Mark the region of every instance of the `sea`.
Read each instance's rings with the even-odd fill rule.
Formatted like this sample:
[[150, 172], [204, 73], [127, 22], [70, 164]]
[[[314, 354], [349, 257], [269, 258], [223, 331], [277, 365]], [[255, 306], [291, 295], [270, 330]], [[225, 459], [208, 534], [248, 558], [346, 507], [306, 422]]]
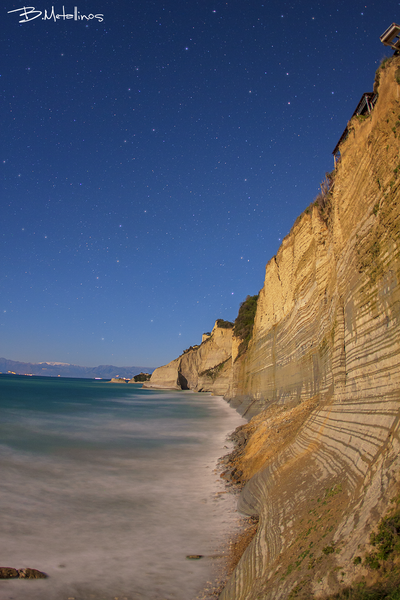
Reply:
[[[235, 496], [228, 491], [218, 474], [217, 460], [231, 449], [226, 436], [244, 421], [222, 398], [198, 393], [142, 389], [140, 384], [116, 384], [98, 380], [0, 375], [0, 566], [19, 569], [29, 567], [45, 572], [49, 577], [44, 580], [0, 580], [0, 600], [193, 600], [213, 576], [213, 570], [223, 556], [222, 541], [239, 527]], [[203, 558], [189, 559], [193, 554]]]

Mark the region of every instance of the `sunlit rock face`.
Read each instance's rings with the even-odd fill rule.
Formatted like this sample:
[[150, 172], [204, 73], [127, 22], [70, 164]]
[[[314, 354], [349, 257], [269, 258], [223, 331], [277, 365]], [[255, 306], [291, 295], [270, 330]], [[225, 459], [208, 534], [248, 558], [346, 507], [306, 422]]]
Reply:
[[[389, 505], [391, 496], [399, 492], [400, 324], [400, 190], [400, 90], [399, 80], [400, 58], [395, 58], [381, 71], [378, 101], [370, 116], [351, 120], [349, 138], [341, 145], [341, 159], [323, 210], [314, 204], [298, 219], [276, 256], [266, 266], [265, 284], [260, 293], [252, 337], [247, 352], [233, 363], [233, 374], [227, 398], [241, 413], [252, 418], [250, 441], [238, 467], [247, 472], [249, 480], [240, 496], [239, 507], [244, 513], [260, 515], [259, 531], [249, 546], [221, 596], [221, 600], [312, 598], [336, 591], [367, 574], [362, 564], [356, 567], [352, 559], [368, 550], [369, 534]], [[272, 431], [282, 436], [276, 451], [267, 443]], [[297, 418], [292, 411], [307, 402], [310, 408]], [[278, 424], [273, 410], [286, 410]]]
[[146, 386], [220, 393], [242, 414], [250, 419], [244, 432], [245, 446], [235, 455], [234, 466], [242, 481], [247, 481], [238, 501], [242, 513], [260, 516], [258, 532], [251, 542], [221, 595], [220, 600], [276, 600], [321, 598], [369, 575], [362, 559], [369, 550], [369, 535], [389, 506], [391, 498], [400, 493], [400, 286], [400, 192], [400, 58], [395, 58], [380, 69], [379, 98], [370, 116], [352, 118], [349, 137], [340, 145], [341, 156], [329, 191], [301, 215], [266, 268], [264, 287], [260, 291], [252, 336], [246, 352], [231, 330], [215, 326], [211, 336], [167, 365], [155, 370]]
[[143, 385], [144, 388], [154, 388], [177, 389], [181, 389], [178, 380], [178, 374], [180, 359], [180, 357], [165, 365], [160, 367], [156, 369], [152, 374], [149, 382], [144, 382]]
[[217, 321], [210, 336], [205, 338], [201, 345], [189, 349], [176, 359], [154, 371], [149, 382], [145, 383], [144, 387], [156, 388], [187, 389], [195, 391], [211, 392], [215, 395], [224, 395], [229, 387], [232, 367], [232, 329], [218, 326]]
[[252, 340], [245, 356], [236, 361], [231, 393], [237, 403], [242, 399], [245, 406], [255, 400], [254, 412], [272, 402], [300, 401], [313, 395], [350, 394], [353, 399], [369, 393], [387, 393], [398, 388], [400, 376], [398, 365], [399, 340], [397, 327], [400, 314], [399, 271], [398, 167], [400, 163], [398, 136], [393, 130], [400, 117], [397, 94], [400, 87], [394, 80], [395, 64], [383, 70], [376, 109], [364, 120], [352, 119], [350, 137], [342, 144], [340, 161], [326, 210], [322, 216], [317, 206], [312, 206], [299, 218], [274, 258], [267, 265], [264, 286], [260, 293]]

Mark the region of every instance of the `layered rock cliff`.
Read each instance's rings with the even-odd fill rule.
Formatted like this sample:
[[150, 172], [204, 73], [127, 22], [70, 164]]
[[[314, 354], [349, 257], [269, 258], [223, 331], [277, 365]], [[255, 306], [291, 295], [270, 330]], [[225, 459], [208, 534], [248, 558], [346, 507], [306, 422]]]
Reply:
[[[221, 595], [221, 600], [273, 600], [321, 598], [363, 578], [373, 577], [365, 564], [371, 532], [390, 505], [390, 498], [400, 492], [400, 188], [400, 57], [395, 57], [379, 70], [378, 101], [369, 116], [353, 118], [349, 125], [350, 134], [340, 147], [341, 158], [330, 180], [330, 188], [301, 215], [266, 268], [264, 287], [260, 291], [251, 339], [244, 353], [239, 339], [233, 337], [217, 361], [207, 363], [207, 342], [152, 374], [151, 384], [170, 382], [194, 390], [217, 390], [219, 375], [227, 401], [251, 421], [245, 426], [247, 445], [235, 459], [235, 468], [245, 483], [238, 505], [243, 514], [260, 516], [258, 530]], [[221, 364], [211, 383], [203, 373]]]
[[382, 394], [397, 389], [400, 373], [392, 368], [398, 363], [397, 325], [399, 316], [398, 257], [399, 224], [397, 210], [400, 163], [397, 127], [400, 134], [399, 85], [394, 81], [397, 61], [383, 71], [377, 106], [368, 118], [352, 119], [350, 137], [341, 145], [341, 160], [323, 213], [317, 205], [310, 207], [285, 239], [278, 253], [267, 265], [264, 286], [260, 293], [252, 341], [245, 356], [236, 361], [231, 396], [244, 404], [242, 411], [253, 402], [252, 412], [258, 411], [272, 402], [300, 401], [319, 393], [323, 397], [334, 393], [359, 398], [379, 389]]
[[246, 353], [235, 360], [228, 398], [244, 415], [256, 415], [249, 425], [252, 430], [247, 448], [237, 464], [248, 480], [238, 503], [243, 512], [261, 517], [258, 531], [221, 596], [221, 600], [320, 598], [370, 574], [364, 561], [371, 532], [390, 504], [389, 499], [399, 491], [400, 459], [399, 411], [400, 407], [400, 253], [399, 176], [400, 90], [399, 81], [400, 58], [395, 58], [380, 72], [379, 99], [370, 116], [351, 120], [349, 138], [343, 142], [333, 187], [321, 205], [312, 205], [296, 223], [277, 254], [266, 267], [265, 283], [259, 297], [252, 338]]
[[204, 336], [201, 345], [190, 348], [179, 357], [166, 365], [158, 368], [153, 373], [149, 382], [145, 383], [142, 387], [155, 388], [162, 388], [191, 390], [199, 392], [211, 392], [215, 395], [224, 395], [230, 386], [232, 367], [232, 324], [217, 319], [210, 336]]

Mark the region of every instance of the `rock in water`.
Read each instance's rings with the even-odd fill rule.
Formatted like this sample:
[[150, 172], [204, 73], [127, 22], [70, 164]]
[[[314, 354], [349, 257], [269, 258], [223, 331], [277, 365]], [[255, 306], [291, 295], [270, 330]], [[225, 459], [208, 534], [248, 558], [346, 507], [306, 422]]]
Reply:
[[4, 567], [0, 567], [0, 579], [18, 578], [18, 570], [14, 569], [15, 568]]
[[18, 574], [19, 578], [36, 579], [40, 579], [47, 578], [46, 574], [36, 569], [29, 568], [19, 569]]

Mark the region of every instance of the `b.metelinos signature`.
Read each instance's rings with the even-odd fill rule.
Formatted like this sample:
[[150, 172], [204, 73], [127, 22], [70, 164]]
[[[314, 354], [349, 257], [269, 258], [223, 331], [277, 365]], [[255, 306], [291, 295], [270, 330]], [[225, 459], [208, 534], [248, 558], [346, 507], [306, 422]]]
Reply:
[[104, 14], [95, 14], [91, 13], [87, 15], [81, 14], [75, 5], [73, 13], [66, 13], [64, 5], [62, 8], [62, 13], [56, 13], [53, 5], [49, 15], [45, 8], [43, 17], [43, 11], [38, 10], [34, 7], [23, 6], [23, 7], [8, 11], [8, 13], [20, 12], [19, 17], [23, 17], [18, 23], [26, 23], [41, 17], [42, 21], [51, 20], [55, 22], [59, 20], [89, 21], [95, 19], [99, 22], [103, 21]]

